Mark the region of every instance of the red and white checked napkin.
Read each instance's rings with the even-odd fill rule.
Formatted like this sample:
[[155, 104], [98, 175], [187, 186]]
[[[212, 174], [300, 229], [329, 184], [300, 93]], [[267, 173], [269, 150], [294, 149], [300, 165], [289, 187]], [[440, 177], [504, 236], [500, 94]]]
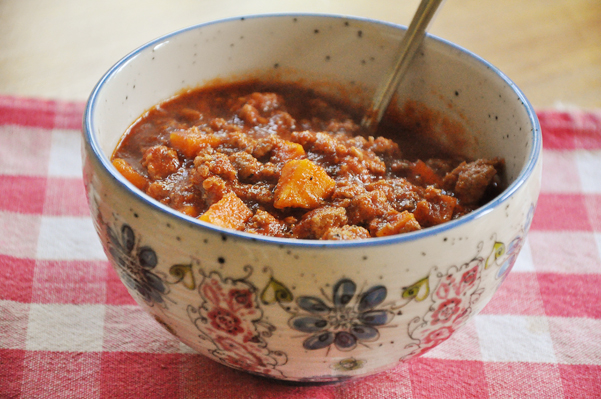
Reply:
[[80, 131], [83, 104], [0, 96], [0, 398], [314, 398], [318, 399], [421, 398], [601, 398], [601, 112], [539, 112], [544, 138], [544, 164], [542, 192], [530, 234], [516, 265], [490, 304], [454, 337], [427, 354], [381, 374], [338, 384], [318, 386], [297, 386], [271, 381], [227, 368], [193, 352], [170, 335], [136, 305], [105, 258], [90, 219], [81, 178]]

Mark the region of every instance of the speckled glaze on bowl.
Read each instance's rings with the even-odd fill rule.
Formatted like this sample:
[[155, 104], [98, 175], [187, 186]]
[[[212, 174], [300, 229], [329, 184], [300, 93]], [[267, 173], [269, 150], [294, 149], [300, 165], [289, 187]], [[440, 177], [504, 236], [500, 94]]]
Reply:
[[260, 375], [292, 381], [336, 381], [379, 372], [425, 352], [444, 341], [484, 307], [513, 266], [531, 222], [540, 187], [541, 139], [538, 121], [526, 98], [507, 77], [483, 60], [453, 44], [428, 36], [398, 93], [397, 107], [429, 110], [431, 127], [451, 144], [453, 137], [444, 132], [462, 130], [463, 151], [474, 156], [506, 158], [509, 186], [498, 198], [475, 212], [450, 223], [403, 235], [358, 241], [332, 242], [270, 238], [222, 229], [180, 214], [138, 191], [114, 169], [108, 159], [126, 128], [147, 109], [181, 90], [219, 80], [228, 81], [253, 77], [305, 82], [323, 90], [337, 90], [357, 102], [366, 102], [389, 64], [404, 30], [401, 26], [350, 17], [305, 14], [256, 16], [237, 18], [195, 26], [152, 41], [123, 58], [101, 79], [90, 97], [84, 117], [84, 177], [93, 218], [107, 256], [137, 302], [161, 324], [190, 347], [223, 364]]

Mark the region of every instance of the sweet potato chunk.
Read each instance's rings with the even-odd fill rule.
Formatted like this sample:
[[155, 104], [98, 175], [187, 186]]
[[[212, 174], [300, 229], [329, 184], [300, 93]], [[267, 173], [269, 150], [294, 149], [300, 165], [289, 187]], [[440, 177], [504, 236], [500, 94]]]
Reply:
[[246, 222], [252, 216], [252, 212], [234, 193], [230, 192], [224, 196], [217, 202], [210, 206], [208, 210], [198, 218], [201, 220], [213, 224], [220, 227], [224, 227], [238, 230], [242, 230]]
[[295, 208], [312, 209], [321, 205], [324, 199], [328, 198], [332, 193], [335, 187], [335, 181], [329, 177], [324, 169], [307, 159], [288, 161], [283, 168], [274, 193], [274, 207], [279, 209], [288, 208]]
[[374, 219], [369, 226], [372, 236], [380, 237], [409, 232], [422, 229], [412, 213], [405, 211], [399, 213], [395, 211], [382, 218]]
[[113, 160], [113, 166], [130, 182], [140, 190], [145, 191], [146, 187], [147, 187], [149, 182], [147, 178], [138, 172], [126, 161], [122, 159], [118, 158]]
[[411, 168], [412, 180], [417, 181], [424, 185], [431, 185], [442, 186], [442, 178], [436, 174], [436, 172], [429, 166], [421, 160], [419, 160], [413, 164]]
[[199, 213], [198, 207], [193, 205], [183, 205], [180, 207], [176, 208], [176, 210], [186, 215], [193, 217], [197, 217]]
[[416, 219], [422, 227], [428, 227], [444, 223], [450, 221], [453, 216], [455, 207], [457, 206], [457, 199], [448, 195], [443, 194], [442, 191], [431, 186], [426, 189], [425, 198], [417, 203], [415, 211], [413, 212]]
[[202, 132], [195, 126], [185, 131], [175, 131], [170, 134], [170, 142], [171, 146], [179, 151], [188, 158], [194, 158], [202, 148], [217, 146], [219, 143], [219, 139], [214, 134]]

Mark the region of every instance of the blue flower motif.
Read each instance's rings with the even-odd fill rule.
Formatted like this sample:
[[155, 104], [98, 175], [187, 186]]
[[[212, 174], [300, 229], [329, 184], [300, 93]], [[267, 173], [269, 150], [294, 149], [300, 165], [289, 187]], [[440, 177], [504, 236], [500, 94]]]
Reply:
[[139, 293], [142, 298], [150, 305], [154, 303], [164, 303], [163, 295], [167, 294], [167, 289], [160, 277], [159, 277], [151, 271], [158, 265], [158, 259], [155, 251], [148, 246], [136, 247], [135, 236], [133, 229], [129, 225], [125, 224], [121, 228], [120, 237], [109, 227], [107, 227], [109, 242], [109, 252], [115, 263], [120, 269], [120, 274], [126, 286]]
[[522, 246], [523, 236], [518, 236], [511, 241], [506, 252], [506, 258], [498, 272], [496, 278], [498, 279], [503, 277], [503, 279], [512, 268], [516, 261], [519, 253]]
[[349, 351], [353, 349], [361, 342], [373, 342], [379, 338], [379, 332], [377, 328], [390, 322], [395, 315], [387, 309], [376, 309], [385, 299], [387, 295], [387, 288], [381, 285], [372, 287], [355, 298], [356, 285], [351, 279], [342, 279], [334, 285], [333, 290], [332, 305], [326, 304], [322, 299], [311, 296], [302, 296], [297, 299], [298, 306], [309, 314], [297, 314], [289, 320], [290, 327], [298, 331], [311, 334], [303, 343], [304, 348], [310, 350], [322, 349], [334, 344], [336, 348], [342, 351]]

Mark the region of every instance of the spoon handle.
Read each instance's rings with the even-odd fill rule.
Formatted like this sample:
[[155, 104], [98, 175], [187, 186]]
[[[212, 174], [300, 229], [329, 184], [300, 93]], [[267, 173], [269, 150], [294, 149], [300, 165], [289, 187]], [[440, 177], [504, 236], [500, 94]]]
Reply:
[[388, 78], [383, 80], [380, 84], [372, 100], [370, 107], [364, 116], [361, 122], [361, 126], [372, 132], [376, 130], [379, 123], [390, 102], [393, 95], [401, 81], [410, 63], [422, 42], [425, 35], [426, 28], [435, 14], [439, 6], [444, 0], [422, 0], [406, 32], [401, 41], [395, 63], [387, 74]]

